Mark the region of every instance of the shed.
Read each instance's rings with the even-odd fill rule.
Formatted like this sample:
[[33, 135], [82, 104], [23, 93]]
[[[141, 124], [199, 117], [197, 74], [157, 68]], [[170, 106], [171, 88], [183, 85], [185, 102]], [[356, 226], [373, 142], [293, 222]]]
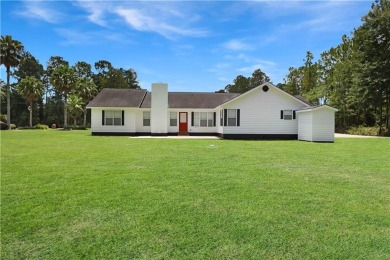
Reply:
[[310, 107], [306, 108], [296, 111], [298, 120], [298, 140], [301, 140], [315, 142], [334, 142], [335, 122], [335, 112], [339, 110], [336, 109], [327, 105], [322, 105], [320, 106]]

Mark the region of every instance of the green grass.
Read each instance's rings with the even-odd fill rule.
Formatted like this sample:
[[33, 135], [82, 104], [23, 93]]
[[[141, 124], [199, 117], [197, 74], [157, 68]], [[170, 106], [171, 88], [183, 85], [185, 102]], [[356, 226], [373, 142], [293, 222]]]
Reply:
[[256, 141], [133, 139], [126, 137], [92, 137], [89, 131], [1, 131], [1, 259], [61, 259], [82, 258], [105, 259], [322, 259], [390, 259], [390, 139], [337, 139], [334, 144], [313, 143], [294, 141]]

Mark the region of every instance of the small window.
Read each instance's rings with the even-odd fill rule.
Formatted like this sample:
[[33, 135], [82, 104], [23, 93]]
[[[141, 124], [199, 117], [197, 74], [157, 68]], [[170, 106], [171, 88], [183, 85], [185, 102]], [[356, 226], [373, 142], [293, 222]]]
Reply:
[[170, 112], [170, 126], [177, 126], [177, 112]]
[[221, 108], [220, 113], [220, 126], [223, 126], [223, 111]]
[[227, 126], [237, 126], [237, 112], [236, 114], [237, 110], [235, 109], [228, 109], [227, 112]]
[[286, 120], [292, 120], [293, 118], [293, 111], [291, 110], [283, 110], [283, 119]]
[[150, 115], [150, 111], [144, 111], [143, 114], [143, 126], [150, 126], [150, 117], [151, 119]]

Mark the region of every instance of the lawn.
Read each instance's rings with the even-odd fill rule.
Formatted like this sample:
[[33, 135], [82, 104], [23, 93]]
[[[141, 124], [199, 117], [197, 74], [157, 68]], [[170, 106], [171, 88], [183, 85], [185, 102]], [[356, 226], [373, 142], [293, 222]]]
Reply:
[[295, 141], [238, 141], [216, 140], [138, 139], [126, 137], [92, 137], [89, 131], [25, 130], [23, 131], [1, 131], [1, 259], [59, 259], [82, 258], [107, 259], [320, 259], [390, 259], [390, 139], [337, 139], [334, 144], [314, 143]]

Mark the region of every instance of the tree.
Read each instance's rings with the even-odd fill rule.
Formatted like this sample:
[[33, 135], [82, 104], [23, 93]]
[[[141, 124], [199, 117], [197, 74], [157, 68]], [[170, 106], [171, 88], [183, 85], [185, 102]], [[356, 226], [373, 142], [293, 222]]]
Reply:
[[266, 82], [270, 82], [270, 78], [263, 72], [259, 69], [256, 69], [252, 74], [252, 75], [249, 79], [250, 87], [251, 89], [256, 87]]
[[75, 72], [77, 77], [80, 78], [91, 78], [93, 74], [91, 69], [91, 65], [89, 63], [82, 61], [78, 61], [74, 66]]
[[94, 80], [99, 90], [106, 88], [134, 88], [139, 89], [140, 87], [138, 84], [136, 72], [132, 69], [126, 70], [122, 68], [117, 69], [113, 67], [111, 63], [105, 60], [101, 60], [95, 63], [95, 68], [98, 73], [94, 75]]
[[32, 76], [28, 76], [24, 78], [17, 84], [17, 89], [21, 96], [29, 103], [30, 118], [29, 123], [31, 128], [32, 126], [32, 119], [33, 105], [33, 101], [36, 101], [40, 99], [44, 93], [44, 86], [41, 81], [36, 78]]
[[[21, 60], [19, 64], [14, 70], [13, 75], [19, 82], [24, 78], [29, 77], [27, 76], [32, 76], [40, 80], [44, 85], [46, 87], [47, 84], [44, 84], [43, 80], [44, 80], [45, 71], [43, 67], [39, 62], [32, 54], [27, 51], [23, 51]], [[38, 101], [39, 109], [39, 118], [40, 122], [44, 122], [44, 108], [43, 95], [36, 101]], [[17, 117], [19, 117], [20, 113], [17, 113]]]
[[390, 135], [390, 2], [385, 0], [377, 0], [372, 5], [371, 10], [362, 18], [363, 24], [354, 33], [354, 42], [357, 47], [361, 60], [361, 85], [364, 86], [362, 93], [369, 102], [375, 104], [376, 109], [376, 122], [381, 127], [385, 119], [386, 122], [387, 134]]
[[302, 75], [302, 69], [300, 68], [289, 67], [289, 73], [284, 79], [285, 82], [283, 90], [292, 95], [302, 95], [301, 87]]
[[24, 48], [20, 41], [14, 40], [9, 34], [5, 36], [1, 36], [1, 65], [4, 65], [6, 67], [7, 81], [6, 87], [7, 103], [7, 121], [9, 125], [11, 122], [11, 112], [10, 91], [11, 93], [10, 87], [10, 83], [11, 67], [15, 67], [19, 64], [21, 57], [21, 53]]
[[236, 79], [233, 80], [233, 84], [229, 84], [225, 87], [225, 91], [231, 93], [243, 93], [248, 91], [259, 86], [260, 85], [266, 82], [270, 82], [270, 78], [263, 72], [259, 69], [258, 69], [253, 72], [251, 77], [246, 77], [242, 75], [237, 76]]
[[62, 65], [59, 66], [59, 67], [52, 72], [50, 79], [51, 84], [54, 86], [57, 91], [63, 95], [64, 99], [64, 128], [67, 128], [67, 102], [68, 94], [75, 88], [77, 77], [76, 77], [74, 69], [68, 66]]
[[96, 94], [97, 92], [97, 87], [91, 78], [81, 78], [77, 80], [75, 92], [78, 97], [80, 97], [82, 105], [83, 115], [84, 116], [83, 121], [83, 126], [86, 127], [87, 108], [86, 107], [89, 101], [91, 101]]
[[71, 94], [67, 102], [67, 106], [69, 111], [70, 116], [72, 117], [74, 121], [73, 123], [76, 127], [77, 125], [77, 118], [83, 110], [82, 105], [83, 107], [83, 103], [81, 98], [74, 94]]

